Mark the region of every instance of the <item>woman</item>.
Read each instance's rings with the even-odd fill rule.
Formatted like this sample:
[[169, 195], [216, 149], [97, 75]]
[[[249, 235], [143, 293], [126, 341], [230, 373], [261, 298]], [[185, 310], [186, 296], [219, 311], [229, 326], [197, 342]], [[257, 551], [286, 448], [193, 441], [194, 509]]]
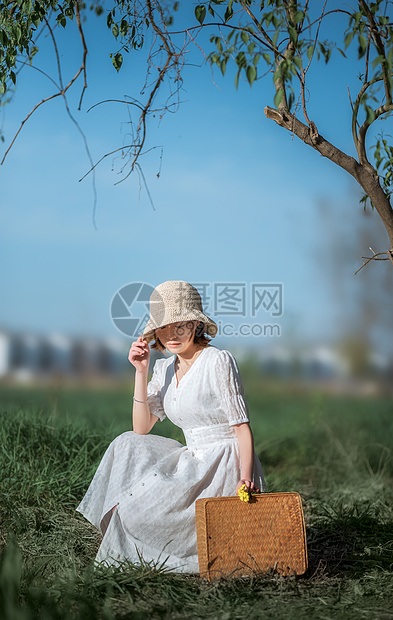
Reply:
[[[261, 465], [255, 454], [247, 407], [236, 362], [230, 353], [212, 346], [209, 339], [217, 334], [217, 325], [204, 314], [199, 292], [185, 281], [168, 281], [158, 286], [150, 297], [150, 317], [143, 334], [131, 347], [128, 359], [135, 368], [135, 384], [133, 402], [133, 430], [122, 434], [110, 444], [87, 492], [77, 510], [102, 531], [103, 538], [96, 560], [111, 564], [127, 559], [133, 562], [144, 561], [160, 563], [177, 572], [198, 572], [194, 500], [204, 497], [232, 495], [244, 484], [251, 490], [264, 490], [264, 483]], [[170, 439], [148, 434], [158, 420], [166, 417], [183, 430], [186, 445]], [[150, 354], [148, 342], [154, 341], [152, 348], [167, 349], [173, 356], [155, 361], [151, 382], [147, 382]]]

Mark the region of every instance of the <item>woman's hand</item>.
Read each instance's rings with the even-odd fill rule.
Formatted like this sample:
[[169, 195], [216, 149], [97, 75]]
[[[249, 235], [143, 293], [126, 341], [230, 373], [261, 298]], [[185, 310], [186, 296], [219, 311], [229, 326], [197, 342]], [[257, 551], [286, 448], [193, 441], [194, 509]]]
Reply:
[[137, 340], [134, 342], [132, 344], [129, 352], [128, 359], [135, 368], [137, 372], [147, 372], [149, 367], [150, 351], [148, 343], [140, 335]]
[[255, 486], [251, 479], [253, 477], [254, 465], [254, 444], [253, 437], [250, 426], [248, 422], [244, 422], [234, 426], [234, 428], [239, 444], [241, 467], [240, 474], [245, 477], [239, 481], [236, 489], [236, 493], [241, 486], [245, 484], [249, 492], [260, 492], [260, 489], [255, 487]]
[[238, 483], [237, 487], [236, 488], [236, 495], [238, 491], [240, 487], [241, 487], [245, 484], [249, 493], [250, 492], [260, 493], [260, 489], [255, 487], [254, 483], [253, 482], [249, 480], [241, 479]]

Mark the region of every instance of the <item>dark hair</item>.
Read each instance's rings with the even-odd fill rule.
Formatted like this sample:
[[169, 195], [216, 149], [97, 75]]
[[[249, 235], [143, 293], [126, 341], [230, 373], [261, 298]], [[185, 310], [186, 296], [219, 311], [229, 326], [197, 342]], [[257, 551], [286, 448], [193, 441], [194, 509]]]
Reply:
[[[207, 347], [211, 340], [205, 332], [206, 326], [201, 320], [197, 326], [195, 331], [194, 338], [194, 343], [199, 345], [203, 347]], [[155, 332], [154, 333], [155, 341], [151, 345], [151, 349], [156, 349], [164, 353], [165, 349]]]

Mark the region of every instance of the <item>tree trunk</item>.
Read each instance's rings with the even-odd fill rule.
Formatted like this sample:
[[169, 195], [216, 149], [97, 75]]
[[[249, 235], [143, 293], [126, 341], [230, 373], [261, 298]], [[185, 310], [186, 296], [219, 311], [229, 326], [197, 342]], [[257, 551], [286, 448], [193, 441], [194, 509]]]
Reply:
[[322, 156], [326, 157], [345, 170], [354, 177], [369, 197], [378, 213], [383, 223], [388, 235], [390, 247], [387, 251], [387, 256], [393, 265], [393, 210], [388, 197], [384, 192], [379, 182], [377, 171], [372, 168], [373, 172], [367, 169], [354, 158], [349, 156], [323, 138], [318, 132], [316, 127], [312, 122], [310, 127], [301, 122], [292, 114], [286, 110], [277, 110], [267, 106], [264, 111], [267, 118], [273, 120], [278, 124], [297, 136], [306, 144], [318, 151]]

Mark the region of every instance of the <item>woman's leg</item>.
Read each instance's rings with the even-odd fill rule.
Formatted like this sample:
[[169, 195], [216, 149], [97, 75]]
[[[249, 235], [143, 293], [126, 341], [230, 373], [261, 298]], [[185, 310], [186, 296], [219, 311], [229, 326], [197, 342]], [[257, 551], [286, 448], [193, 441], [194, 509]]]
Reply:
[[104, 537], [110, 522], [110, 521], [117, 506], [116, 504], [114, 507], [105, 514], [100, 523], [101, 533], [102, 531], [102, 536]]

